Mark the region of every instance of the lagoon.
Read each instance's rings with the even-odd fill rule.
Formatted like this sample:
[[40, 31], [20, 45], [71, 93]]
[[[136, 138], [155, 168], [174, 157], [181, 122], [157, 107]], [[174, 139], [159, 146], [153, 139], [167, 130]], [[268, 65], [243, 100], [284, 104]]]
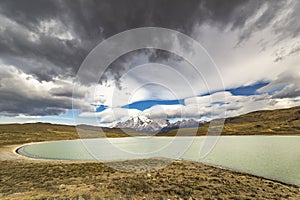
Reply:
[[160, 157], [189, 160], [202, 162], [256, 175], [293, 184], [300, 185], [300, 136], [221, 136], [217, 138], [213, 138], [213, 136], [204, 136], [202, 137], [139, 137], [117, 138], [84, 139], [78, 140], [70, 140], [50, 142], [44, 142], [25, 145], [19, 148], [17, 152], [22, 155], [33, 158], [42, 159], [75, 160], [98, 160], [104, 162], [108, 161]]

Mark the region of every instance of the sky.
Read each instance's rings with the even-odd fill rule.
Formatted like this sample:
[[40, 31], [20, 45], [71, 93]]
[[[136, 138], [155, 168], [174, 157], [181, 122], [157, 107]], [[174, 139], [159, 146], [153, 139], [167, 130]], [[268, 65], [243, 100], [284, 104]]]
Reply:
[[[0, 8], [0, 123], [49, 122], [63, 124], [90, 124], [104, 126], [110, 126], [119, 121], [123, 121], [133, 116], [143, 115], [152, 118], [166, 118], [172, 120], [187, 118], [202, 120], [235, 116], [257, 110], [287, 108], [300, 105], [300, 1], [296, 0], [233, 0], [229, 1], [207, 0], [196, 1], [164, 0], [105, 0], [25, 0], [1, 0]], [[158, 37], [158, 46], [170, 40], [169, 48], [139, 48], [124, 52], [116, 57], [108, 65], [104, 65], [106, 58], [134, 45], [143, 43], [152, 33], [149, 27], [156, 27], [162, 31], [170, 31], [169, 37]], [[101, 46], [118, 37], [122, 38], [122, 33], [132, 33], [102, 51], [108, 54], [101, 57]], [[128, 30], [145, 30], [142, 40]], [[189, 42], [183, 41], [186, 36]]]

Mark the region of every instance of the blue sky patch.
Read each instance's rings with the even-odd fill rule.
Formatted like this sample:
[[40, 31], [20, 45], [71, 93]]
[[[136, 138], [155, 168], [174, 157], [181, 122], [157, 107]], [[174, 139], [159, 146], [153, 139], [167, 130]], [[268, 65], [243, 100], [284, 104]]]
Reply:
[[96, 112], [101, 112], [108, 108], [108, 106], [102, 105], [100, 105], [96, 110]]
[[228, 90], [226, 90], [230, 92], [234, 95], [248, 96], [258, 94], [257, 89], [261, 88], [267, 85], [268, 84], [270, 83], [268, 82], [261, 82], [250, 86], [246, 86], [233, 89]]
[[[143, 111], [156, 105], [184, 105], [184, 99], [179, 99], [181, 100], [149, 100], [139, 101], [129, 104], [122, 106], [122, 108], [133, 109], [137, 109]], [[258, 94], [257, 89], [258, 89], [267, 85], [269, 83], [267, 82], [262, 82], [249, 86], [241, 87], [228, 90], [226, 90], [230, 92], [234, 95], [238, 95], [247, 96]], [[107, 109], [109, 107], [104, 105], [100, 105], [96, 110], [96, 112], [101, 112]], [[215, 104], [219, 104], [222, 105], [226, 103], [227, 102], [215, 102]], [[211, 94], [206, 94], [204, 95], [199, 95], [202, 96], [210, 95]]]
[[148, 100], [135, 102], [124, 106], [122, 106], [122, 108], [135, 109], [141, 110], [142, 111], [151, 107], [155, 105], [177, 105], [179, 104], [184, 105], [184, 100], [182, 99], [180, 100]]

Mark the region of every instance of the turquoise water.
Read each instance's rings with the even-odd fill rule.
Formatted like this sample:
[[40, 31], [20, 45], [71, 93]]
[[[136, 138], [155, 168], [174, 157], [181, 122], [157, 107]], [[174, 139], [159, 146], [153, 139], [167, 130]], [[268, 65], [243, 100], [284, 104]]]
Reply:
[[208, 154], [205, 157], [201, 152], [203, 148], [208, 142], [206, 137], [143, 137], [88, 139], [38, 143], [34, 144], [26, 145], [18, 149], [18, 153], [29, 157], [47, 159], [76, 160], [96, 160], [105, 161], [160, 157], [198, 161], [233, 169], [289, 183], [300, 185], [300, 136], [221, 136]]

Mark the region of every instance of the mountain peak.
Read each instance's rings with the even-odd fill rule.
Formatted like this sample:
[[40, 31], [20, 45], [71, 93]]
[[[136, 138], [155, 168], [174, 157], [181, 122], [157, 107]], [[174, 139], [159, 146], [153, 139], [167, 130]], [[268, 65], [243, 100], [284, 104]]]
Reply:
[[119, 122], [112, 127], [117, 128], [127, 128], [135, 130], [141, 132], [157, 133], [166, 132], [170, 130], [175, 129], [193, 127], [197, 127], [199, 126], [199, 122], [193, 119], [184, 120], [175, 122], [176, 123], [170, 123], [168, 119], [152, 119], [146, 116], [140, 115], [132, 117], [131, 116], [128, 120], [121, 122]]

